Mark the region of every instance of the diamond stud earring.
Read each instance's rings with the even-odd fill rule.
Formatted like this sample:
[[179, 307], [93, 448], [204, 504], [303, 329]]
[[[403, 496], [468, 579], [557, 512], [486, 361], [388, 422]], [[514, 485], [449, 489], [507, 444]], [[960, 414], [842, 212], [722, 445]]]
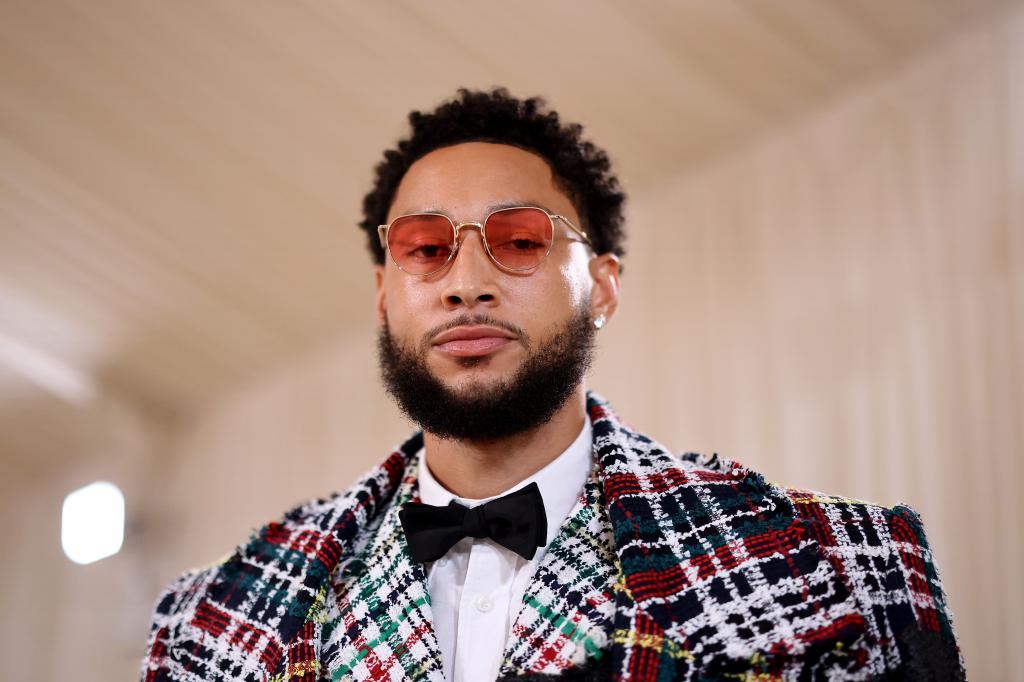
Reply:
[[606, 318], [603, 314], [599, 314], [593, 321], [595, 328], [602, 329], [606, 322]]

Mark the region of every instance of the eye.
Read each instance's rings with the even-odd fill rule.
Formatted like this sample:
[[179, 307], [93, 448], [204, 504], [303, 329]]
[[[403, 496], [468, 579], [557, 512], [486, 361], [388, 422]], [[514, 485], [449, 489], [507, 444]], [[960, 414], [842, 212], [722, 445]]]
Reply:
[[505, 237], [492, 246], [496, 249], [522, 251], [542, 250], [546, 248], [546, 244], [536, 239], [531, 235], [510, 235]]
[[425, 243], [413, 246], [406, 251], [407, 256], [411, 258], [424, 259], [448, 258], [449, 249], [447, 245], [434, 243]]
[[542, 248], [544, 244], [525, 238], [512, 240], [512, 244], [516, 249], [523, 250]]

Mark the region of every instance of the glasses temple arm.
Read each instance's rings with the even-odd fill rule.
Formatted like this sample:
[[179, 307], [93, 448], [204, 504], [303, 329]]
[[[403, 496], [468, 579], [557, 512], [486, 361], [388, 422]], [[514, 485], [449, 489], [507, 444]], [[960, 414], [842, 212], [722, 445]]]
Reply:
[[587, 244], [593, 246], [592, 242], [586, 232], [572, 223], [567, 217], [557, 214], [552, 214], [552, 218], [559, 219], [567, 225], [585, 240]]

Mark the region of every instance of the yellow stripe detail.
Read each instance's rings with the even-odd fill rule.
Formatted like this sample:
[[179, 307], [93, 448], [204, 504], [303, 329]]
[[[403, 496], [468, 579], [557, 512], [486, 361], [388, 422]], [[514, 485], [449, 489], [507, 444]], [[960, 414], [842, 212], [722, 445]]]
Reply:
[[292, 679], [299, 678], [311, 672], [315, 673], [319, 673], [321, 666], [318, 660], [307, 663], [301, 663], [290, 665], [285, 673], [277, 675], [269, 678], [269, 682], [286, 682]]
[[803, 495], [791, 497], [792, 502], [797, 503], [817, 503], [836, 504], [859, 505], [872, 505], [872, 503], [852, 498], [814, 493], [810, 495]]
[[651, 649], [665, 653], [671, 657], [691, 661], [695, 658], [691, 652], [682, 648], [674, 641], [666, 640], [665, 636], [649, 634], [639, 635], [635, 632], [630, 630], [616, 630], [612, 636], [613, 642], [630, 647], [637, 646]]

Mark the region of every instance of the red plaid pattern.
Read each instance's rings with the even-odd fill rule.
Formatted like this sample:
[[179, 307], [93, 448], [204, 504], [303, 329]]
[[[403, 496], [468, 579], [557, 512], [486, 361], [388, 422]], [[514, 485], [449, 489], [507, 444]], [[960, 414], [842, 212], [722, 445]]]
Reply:
[[[764, 680], [963, 679], [964, 673], [945, 598], [919, 516], [906, 506], [887, 508], [859, 501], [773, 486], [755, 472], [717, 457], [672, 456], [656, 443], [620, 424], [606, 404], [592, 394], [587, 404], [594, 429], [594, 470], [579, 502], [549, 547], [526, 592], [501, 664], [501, 679], [533, 680], [562, 673], [568, 679], [603, 679], [644, 682], [750, 679]], [[262, 529], [222, 564], [187, 574], [170, 586], [157, 604], [141, 678], [149, 682], [219, 680], [315, 682], [321, 680], [442, 680], [442, 672], [424, 571], [410, 560], [397, 515], [401, 503], [418, 498], [415, 474], [422, 438], [417, 435], [342, 495], [304, 505]]]

